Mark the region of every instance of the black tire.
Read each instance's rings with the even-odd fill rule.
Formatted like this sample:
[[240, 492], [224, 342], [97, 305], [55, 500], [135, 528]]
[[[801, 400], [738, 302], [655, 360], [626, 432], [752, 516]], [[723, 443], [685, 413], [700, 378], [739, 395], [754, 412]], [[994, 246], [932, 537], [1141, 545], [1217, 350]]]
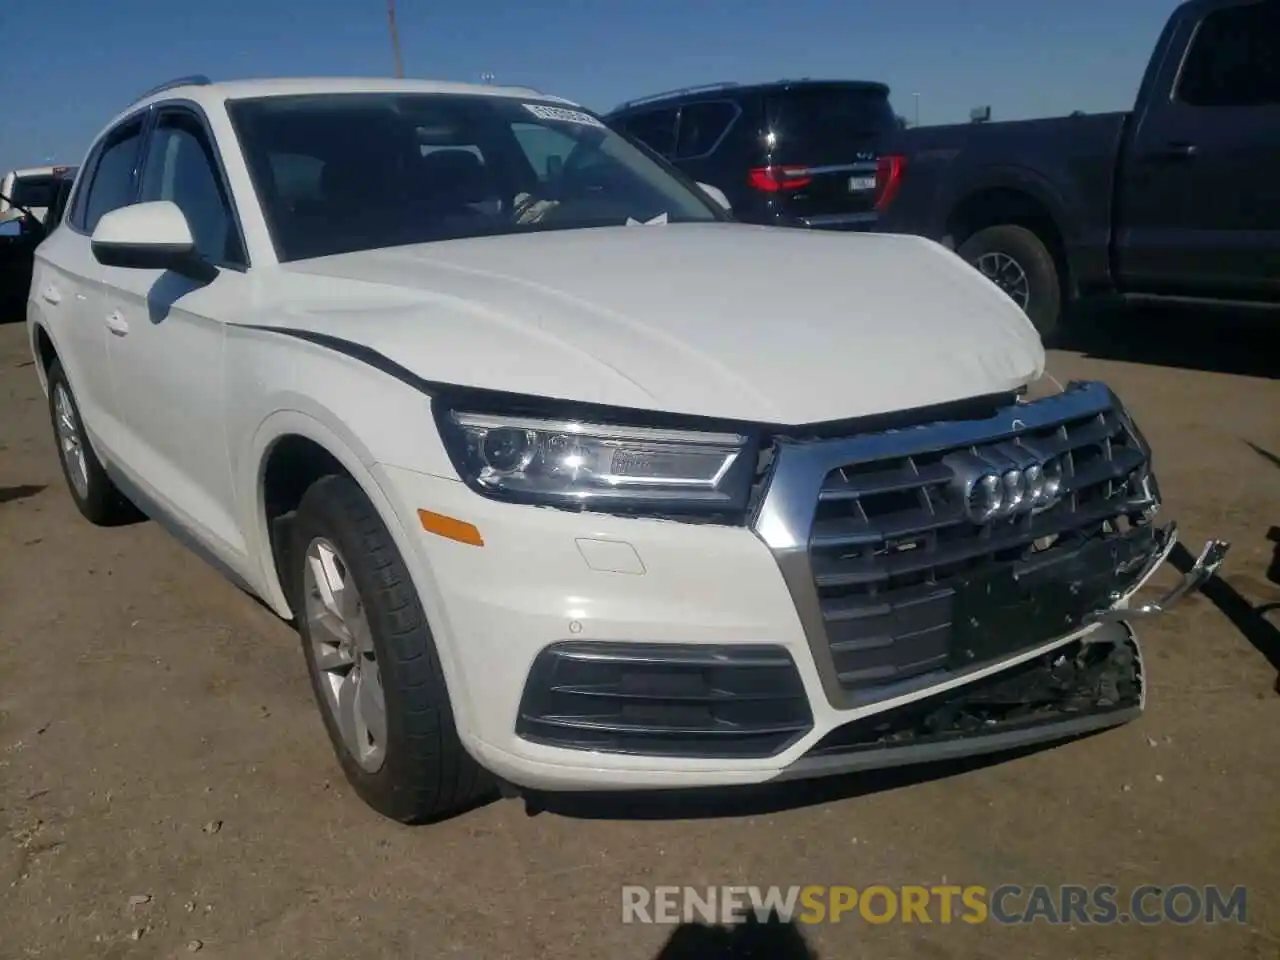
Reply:
[[[75, 396], [60, 362], [54, 359], [47, 372], [49, 412], [60, 465], [68, 491], [80, 513], [93, 524], [101, 526], [117, 526], [145, 519], [142, 513], [119, 490], [107, 474], [94, 451], [86, 433]], [[86, 489], [82, 495], [72, 477], [72, 468], [64, 451], [59, 428], [56, 400], [60, 390], [65, 392], [85, 463]]]
[[987, 254], [1002, 254], [1015, 262], [1026, 278], [1027, 299], [1023, 309], [1044, 340], [1049, 341], [1059, 330], [1063, 307], [1062, 285], [1057, 264], [1049, 249], [1035, 233], [1021, 226], [1006, 224], [986, 228], [969, 237], [956, 251], [962, 258], [981, 271], [979, 261]]
[[[314, 695], [332, 745], [346, 777], [358, 795], [378, 813], [406, 824], [436, 821], [473, 807], [497, 792], [496, 781], [468, 754], [459, 739], [435, 643], [420, 601], [403, 560], [378, 513], [358, 485], [349, 477], [331, 474], [315, 482], [305, 493], [293, 521], [289, 555], [291, 594]], [[371, 773], [362, 767], [345, 743], [322, 687], [305, 606], [305, 573], [308, 547], [319, 537], [337, 548], [349, 579], [355, 583], [370, 630], [383, 692], [387, 727], [384, 759], [380, 768]]]

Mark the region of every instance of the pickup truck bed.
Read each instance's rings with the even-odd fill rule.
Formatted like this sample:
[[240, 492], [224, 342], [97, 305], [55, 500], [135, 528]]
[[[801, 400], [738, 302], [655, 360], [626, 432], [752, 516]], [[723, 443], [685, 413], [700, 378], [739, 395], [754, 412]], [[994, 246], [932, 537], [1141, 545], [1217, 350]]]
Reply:
[[1191, 0], [1174, 10], [1152, 55], [1132, 111], [1025, 121], [920, 128], [902, 132], [886, 147], [899, 175], [880, 196], [879, 231], [922, 234], [952, 247], [1018, 301], [1046, 337], [1056, 331], [1065, 303], [1091, 293], [1259, 304], [1280, 302], [1280, 193], [1270, 183], [1280, 162], [1280, 5], [1271, 0]]

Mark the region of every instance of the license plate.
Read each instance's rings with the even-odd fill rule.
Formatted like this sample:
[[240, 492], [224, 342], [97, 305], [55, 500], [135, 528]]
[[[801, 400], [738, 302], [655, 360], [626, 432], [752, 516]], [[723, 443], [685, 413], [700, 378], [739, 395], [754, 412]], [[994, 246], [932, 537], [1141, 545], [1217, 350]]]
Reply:
[[876, 185], [876, 179], [874, 175], [868, 175], [864, 176], [853, 176], [849, 178], [848, 186], [849, 192], [858, 192], [874, 190]]
[[1078, 568], [1037, 582], [1016, 578], [1009, 569], [971, 578], [957, 585], [953, 611], [952, 638], [949, 659], [950, 669], [962, 669], [1002, 658], [1079, 629], [1088, 613], [1108, 605], [1109, 593], [1115, 582], [1107, 562], [1086, 572]]

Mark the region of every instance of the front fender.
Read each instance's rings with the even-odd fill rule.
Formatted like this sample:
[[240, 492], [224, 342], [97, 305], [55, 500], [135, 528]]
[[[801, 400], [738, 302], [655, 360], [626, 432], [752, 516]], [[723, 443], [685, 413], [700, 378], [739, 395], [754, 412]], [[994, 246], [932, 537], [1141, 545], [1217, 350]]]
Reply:
[[334, 457], [360, 486], [380, 516], [407, 565], [434, 637], [447, 686], [460, 728], [465, 728], [470, 709], [453, 650], [453, 633], [446, 618], [435, 577], [410, 539], [421, 532], [398, 512], [379, 479], [379, 463], [457, 479], [437, 434], [428, 397], [413, 387], [352, 358], [280, 334], [233, 331], [228, 343], [228, 424], [233, 471], [248, 548], [255, 559], [262, 596], [277, 614], [287, 618], [293, 614], [275, 567], [264, 497], [264, 472], [271, 450], [285, 436], [299, 436], [314, 442]]

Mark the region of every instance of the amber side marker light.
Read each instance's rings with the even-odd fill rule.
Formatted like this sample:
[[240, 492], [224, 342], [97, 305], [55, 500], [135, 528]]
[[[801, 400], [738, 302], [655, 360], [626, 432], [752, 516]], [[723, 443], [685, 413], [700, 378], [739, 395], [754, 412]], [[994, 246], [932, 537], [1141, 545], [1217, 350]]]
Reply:
[[484, 541], [478, 529], [472, 524], [444, 515], [425, 510], [419, 508], [418, 515], [422, 526], [425, 531], [462, 543], [475, 546], [484, 546]]

